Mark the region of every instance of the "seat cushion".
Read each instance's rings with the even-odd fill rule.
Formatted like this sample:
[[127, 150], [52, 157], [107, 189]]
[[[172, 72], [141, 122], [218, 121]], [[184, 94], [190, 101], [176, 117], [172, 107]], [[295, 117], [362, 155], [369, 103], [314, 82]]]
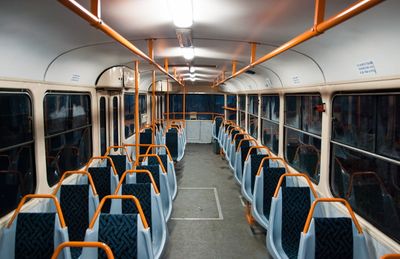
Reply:
[[[122, 185], [122, 195], [132, 195], [139, 199], [140, 203], [149, 226], [151, 227], [152, 218], [151, 205], [151, 183], [141, 183], [139, 184], [126, 184]], [[122, 213], [127, 214], [138, 213], [137, 207], [133, 204], [131, 200], [122, 200]]]
[[[115, 166], [117, 172], [120, 178], [122, 175], [126, 170], [126, 159], [127, 159], [125, 155], [108, 155], [112, 160]], [[107, 166], [110, 167], [111, 167], [110, 161], [108, 159], [107, 161]]]
[[282, 241], [282, 247], [286, 254], [290, 258], [297, 258], [300, 238], [300, 235], [304, 227], [308, 214], [310, 207], [310, 191], [308, 187], [281, 187], [282, 193], [282, 235], [281, 233]]
[[352, 222], [350, 218], [314, 218], [315, 230], [315, 258], [343, 259], [353, 259], [353, 233]]
[[[88, 170], [89, 174], [90, 173], [94, 183], [100, 202], [105, 196], [113, 194], [111, 192], [111, 182], [110, 167], [92, 167], [88, 168]], [[110, 212], [111, 203], [108, 199], [108, 202], [107, 200], [102, 208], [102, 212]]]
[[[106, 243], [111, 249], [113, 253], [115, 258], [122, 259], [126, 259], [137, 258], [137, 214], [101, 214], [99, 220], [98, 241]], [[102, 249], [98, 249], [98, 259], [108, 258]]]
[[15, 241], [15, 258], [22, 259], [41, 258], [45, 259], [51, 258], [54, 250], [54, 235], [55, 213], [18, 213]]
[[[264, 178], [263, 199], [263, 212], [267, 219], [269, 218], [270, 211], [271, 205], [271, 200], [274, 194], [277, 185], [281, 176], [286, 172], [286, 168], [271, 168], [265, 169], [264, 167], [264, 175], [263, 180]], [[286, 186], [286, 178], [284, 178], [282, 184], [282, 186]]]

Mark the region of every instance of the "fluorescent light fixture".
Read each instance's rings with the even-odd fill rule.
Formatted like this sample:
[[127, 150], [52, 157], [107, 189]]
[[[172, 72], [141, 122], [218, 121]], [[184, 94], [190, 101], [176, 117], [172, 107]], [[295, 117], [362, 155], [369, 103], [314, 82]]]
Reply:
[[174, 25], [179, 28], [188, 28], [192, 26], [193, 22], [193, 15], [192, 0], [168, 0], [168, 3], [170, 10], [172, 13]]
[[193, 59], [195, 54], [194, 53], [194, 48], [192, 47], [189, 47], [185, 48], [181, 48], [183, 56], [186, 60], [191, 60]]
[[191, 66], [189, 70], [191, 72], [189, 73], [194, 73], [196, 71], [195, 67]]
[[193, 82], [196, 81], [196, 78], [191, 78], [189, 79]]
[[195, 75], [194, 74], [190, 74], [190, 78], [195, 78]]

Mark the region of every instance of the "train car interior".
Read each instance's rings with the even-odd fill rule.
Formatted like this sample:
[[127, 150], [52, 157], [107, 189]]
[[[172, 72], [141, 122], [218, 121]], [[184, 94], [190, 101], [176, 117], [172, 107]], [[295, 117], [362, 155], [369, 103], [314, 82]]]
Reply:
[[320, 258], [391, 259], [400, 258], [400, 0], [122, 0], [0, 0], [0, 259], [51, 258], [74, 259], [119, 258], [157, 259], [194, 258], [290, 258], [307, 259]]

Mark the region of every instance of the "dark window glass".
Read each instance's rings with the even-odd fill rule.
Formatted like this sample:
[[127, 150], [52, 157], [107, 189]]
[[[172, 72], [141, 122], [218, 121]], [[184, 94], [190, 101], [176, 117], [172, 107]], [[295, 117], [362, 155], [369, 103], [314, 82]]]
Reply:
[[[197, 94], [186, 94], [186, 119], [210, 120], [213, 118], [213, 114], [223, 115], [224, 97], [223, 95]], [[170, 95], [170, 106], [171, 118], [181, 119], [183, 110], [183, 94], [176, 94], [174, 95]]]
[[301, 172], [307, 173], [311, 178], [317, 182], [319, 182], [320, 168], [320, 157], [321, 139], [311, 136], [300, 131], [290, 129], [286, 127], [285, 132], [285, 157], [287, 162], [296, 169]]
[[322, 118], [322, 113], [318, 111], [317, 112], [316, 106], [321, 104], [322, 102], [320, 96], [303, 96], [302, 99], [301, 111], [302, 125], [302, 130], [315, 134], [319, 135], [321, 134]]
[[135, 96], [132, 94], [125, 94], [124, 97], [124, 118], [125, 134], [125, 138], [129, 138], [131, 136], [135, 133], [134, 116], [135, 113], [134, 108], [135, 108], [134, 104], [134, 100]]
[[245, 110], [246, 104], [245, 106], [246, 100], [246, 95], [239, 95], [239, 108], [241, 111], [245, 111]]
[[262, 130], [261, 134], [262, 144], [267, 146], [270, 150], [276, 154], [278, 154], [279, 148], [279, 124], [263, 119], [261, 120], [262, 126]]
[[237, 106], [237, 100], [236, 95], [227, 95], [227, 101], [226, 106], [231, 108], [235, 108], [236, 110]]
[[394, 96], [378, 96], [377, 109], [377, 136], [378, 134], [377, 153], [379, 154], [399, 160], [400, 158], [400, 98], [399, 94]]
[[142, 128], [146, 125], [147, 121], [147, 96], [143, 94], [142, 94], [140, 95], [139, 96], [139, 118], [140, 128]]
[[248, 131], [250, 135], [256, 139], [257, 139], [258, 131], [258, 117], [250, 114], [248, 116], [249, 121], [248, 124], [249, 129]]
[[241, 128], [245, 128], [245, 112], [240, 111], [239, 114], [239, 125]]
[[0, 188], [0, 217], [15, 209], [22, 197], [27, 194], [34, 193], [36, 188], [36, 178], [35, 165], [34, 148], [32, 112], [32, 106], [31, 101], [28, 95], [23, 93], [0, 93]]
[[279, 96], [275, 95], [277, 96], [262, 96], [261, 111], [261, 117], [266, 119], [274, 121], [279, 122]]
[[107, 136], [106, 117], [107, 117], [106, 112], [106, 99], [105, 97], [101, 97], [100, 100], [100, 124], [100, 141], [101, 153], [103, 156], [106, 152], [107, 146]]
[[256, 95], [249, 95], [248, 106], [248, 113], [258, 116], [258, 96]]
[[301, 129], [300, 128], [301, 116], [301, 96], [286, 96], [285, 107], [286, 105], [286, 113], [285, 124], [292, 127]]
[[[68, 94], [52, 93], [46, 95], [44, 99], [45, 128], [47, 180], [50, 187], [57, 183], [65, 171], [78, 169], [84, 166], [88, 161], [92, 154], [92, 133], [90, 109], [90, 99], [89, 95], [83, 94]], [[62, 127], [57, 127], [57, 122], [61, 123]]]
[[370, 222], [379, 229], [398, 242], [400, 241], [400, 166], [396, 164], [377, 158], [371, 155], [367, 155], [336, 144], [332, 144], [331, 173], [331, 178], [330, 183], [332, 192], [335, 197], [339, 197], [347, 199], [355, 212]]
[[114, 146], [118, 146], [119, 144], [119, 127], [118, 110], [118, 97], [113, 97], [113, 106], [112, 104], [113, 110], [113, 140]]

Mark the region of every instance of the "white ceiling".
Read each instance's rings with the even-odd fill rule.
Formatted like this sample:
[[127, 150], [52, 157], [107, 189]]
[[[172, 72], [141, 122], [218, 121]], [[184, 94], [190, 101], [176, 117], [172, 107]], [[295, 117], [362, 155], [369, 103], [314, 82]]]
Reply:
[[[94, 85], [98, 76], [104, 69], [116, 65], [127, 65], [131, 67], [136, 57], [55, 0], [0, 0], [0, 77], [57, 82], [72, 84]], [[243, 91], [251, 89], [265, 89], [269, 87], [295, 87], [353, 80], [367, 80], [373, 77], [398, 77], [400, 73], [397, 62], [400, 58], [398, 48], [400, 41], [400, 34], [396, 33], [400, 25], [400, 1], [388, 0], [379, 5], [325, 33], [253, 69], [256, 73], [252, 75], [247, 74], [227, 82], [223, 90], [232, 91]], [[224, 70], [227, 76], [231, 73], [231, 60], [238, 60], [238, 68], [248, 64], [250, 53], [250, 42], [257, 42], [257, 56], [260, 57], [299, 34], [309, 29], [313, 24], [314, 0], [253, 0], [249, 1], [237, 0], [192, 0], [194, 23], [192, 27], [193, 44], [196, 56], [192, 64], [203, 66], [196, 69], [199, 80], [194, 84], [209, 85]], [[170, 67], [174, 64], [186, 64], [180, 52], [172, 19], [166, 0], [102, 0], [102, 19], [143, 51], [147, 52], [146, 38], [154, 38], [155, 58], [161, 65], [165, 57], [169, 58]], [[336, 0], [327, 2], [327, 18], [355, 1]], [[376, 73], [360, 74], [359, 65], [371, 61], [376, 69]], [[188, 77], [187, 67], [177, 67], [178, 72]], [[152, 67], [141, 62], [140, 71], [148, 71]], [[142, 75], [142, 82], [149, 82], [147, 78], [150, 72]], [[89, 0], [80, 0], [81, 5], [89, 7]], [[158, 73], [158, 79], [165, 78]], [[79, 74], [79, 81], [75, 80]]]

